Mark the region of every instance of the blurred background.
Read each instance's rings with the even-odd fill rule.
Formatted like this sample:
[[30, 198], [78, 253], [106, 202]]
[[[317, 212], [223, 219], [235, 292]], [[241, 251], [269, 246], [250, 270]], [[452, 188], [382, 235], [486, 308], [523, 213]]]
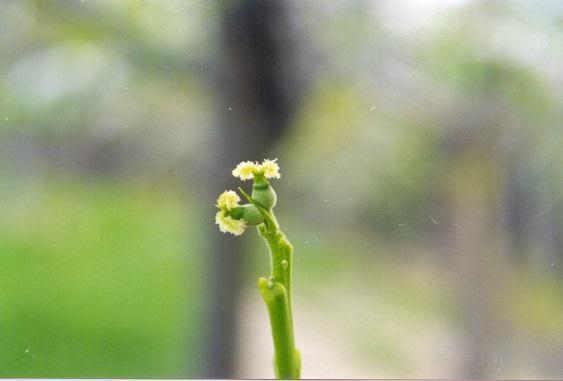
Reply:
[[273, 351], [266, 311], [256, 287], [257, 277], [269, 274], [267, 251], [252, 230], [241, 238], [220, 234], [213, 223], [215, 196], [239, 184], [229, 174], [238, 161], [278, 157], [283, 177], [274, 184], [279, 195], [278, 218], [295, 249], [294, 304], [297, 343], [302, 353], [303, 378], [563, 378], [563, 4], [556, 0], [458, 0], [436, 1], [206, 0], [5, 0], [0, 3], [0, 377], [162, 377], [271, 378]]

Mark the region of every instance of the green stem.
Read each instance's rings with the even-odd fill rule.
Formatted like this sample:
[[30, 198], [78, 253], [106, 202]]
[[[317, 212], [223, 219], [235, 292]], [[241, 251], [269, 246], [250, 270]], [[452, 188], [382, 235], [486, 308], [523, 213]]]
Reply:
[[259, 278], [259, 288], [269, 312], [275, 352], [274, 366], [276, 373], [276, 377], [286, 379], [297, 379], [300, 375], [300, 359], [299, 353], [295, 346], [291, 302], [292, 255], [293, 247], [280, 230], [272, 211], [270, 211], [266, 223], [258, 227], [259, 232], [269, 247], [271, 259], [271, 279]]

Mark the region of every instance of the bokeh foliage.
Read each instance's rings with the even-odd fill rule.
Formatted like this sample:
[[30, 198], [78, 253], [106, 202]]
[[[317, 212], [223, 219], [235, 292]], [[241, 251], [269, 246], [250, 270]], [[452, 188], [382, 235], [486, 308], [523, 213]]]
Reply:
[[[563, 133], [561, 7], [548, 0], [527, 5], [515, 0], [503, 2], [458, 1], [438, 4], [408, 1], [286, 1], [299, 44], [293, 53], [300, 61], [306, 90], [288, 132], [271, 153], [281, 162], [283, 176], [278, 185], [280, 220], [296, 249], [295, 263], [297, 339], [304, 356], [304, 377], [524, 378], [561, 378], [563, 349], [562, 171]], [[0, 5], [0, 377], [186, 377], [199, 375], [206, 296], [202, 281], [209, 258], [204, 257], [212, 216], [206, 215], [207, 200], [224, 189], [201, 189], [215, 173], [207, 172], [217, 152], [220, 114], [232, 112], [217, 72], [220, 62], [219, 14], [232, 2], [135, 0], [35, 1], [4, 0]], [[245, 291], [257, 298], [254, 279], [264, 274], [269, 262], [260, 243], [250, 237], [243, 260]], [[243, 377], [271, 377], [257, 363], [270, 364], [266, 348], [257, 348], [251, 357], [238, 353]], [[258, 327], [252, 315], [240, 325]], [[255, 336], [239, 337], [241, 349]], [[484, 358], [474, 360], [481, 346]]]

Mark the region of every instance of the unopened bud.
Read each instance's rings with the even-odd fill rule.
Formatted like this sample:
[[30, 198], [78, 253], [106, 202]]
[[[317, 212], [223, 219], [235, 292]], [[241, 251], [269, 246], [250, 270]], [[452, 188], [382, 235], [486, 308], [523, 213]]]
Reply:
[[264, 216], [256, 206], [251, 204], [247, 204], [242, 206], [242, 218], [250, 225], [258, 225], [264, 222]]
[[254, 176], [254, 182], [252, 192], [252, 198], [263, 206], [269, 210], [273, 208], [276, 204], [277, 200], [277, 196], [274, 190], [271, 186], [269, 182], [263, 174], [257, 173]]

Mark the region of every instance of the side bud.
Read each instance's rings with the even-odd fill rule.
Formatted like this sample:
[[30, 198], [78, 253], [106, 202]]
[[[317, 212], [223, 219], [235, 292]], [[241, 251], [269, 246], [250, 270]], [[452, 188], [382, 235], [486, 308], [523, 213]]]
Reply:
[[264, 217], [260, 211], [255, 205], [249, 204], [244, 204], [246, 205], [239, 206], [230, 210], [227, 213], [232, 219], [237, 220], [244, 220], [247, 224], [252, 225], [258, 225], [264, 222]]
[[250, 225], [258, 225], [264, 222], [264, 216], [256, 206], [251, 204], [247, 204], [242, 206], [242, 218]]
[[254, 173], [254, 182], [252, 190], [252, 198], [263, 206], [269, 210], [273, 208], [276, 204], [277, 200], [277, 196], [275, 191], [271, 186], [269, 182], [265, 177], [263, 173]]

